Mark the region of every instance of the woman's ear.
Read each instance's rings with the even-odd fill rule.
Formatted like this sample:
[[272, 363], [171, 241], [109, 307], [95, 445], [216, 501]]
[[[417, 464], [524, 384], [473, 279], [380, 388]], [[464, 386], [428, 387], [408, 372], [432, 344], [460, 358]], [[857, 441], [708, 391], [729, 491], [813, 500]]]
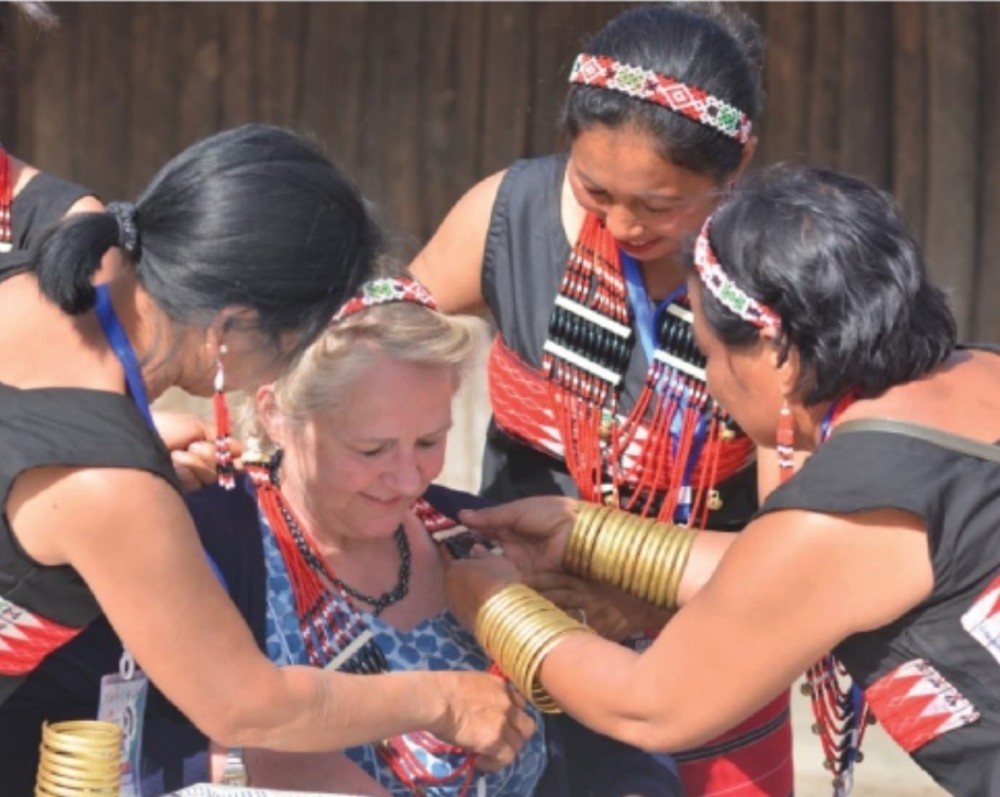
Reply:
[[254, 395], [255, 409], [261, 426], [269, 439], [277, 446], [284, 447], [284, 425], [282, 416], [277, 406], [274, 391], [274, 382], [259, 387]]
[[798, 350], [787, 343], [779, 330], [768, 327], [761, 330], [761, 338], [766, 347], [771, 364], [778, 375], [782, 396], [793, 397], [797, 391], [801, 369]]
[[255, 328], [258, 320], [258, 314], [253, 310], [245, 307], [235, 306], [227, 306], [215, 314], [208, 326], [206, 332], [206, 341], [216, 355], [225, 342], [228, 333], [238, 330]]
[[758, 143], [758, 138], [755, 136], [751, 136], [744, 147], [741, 156], [740, 163], [733, 177], [734, 182], [738, 182], [747, 171], [755, 153]]

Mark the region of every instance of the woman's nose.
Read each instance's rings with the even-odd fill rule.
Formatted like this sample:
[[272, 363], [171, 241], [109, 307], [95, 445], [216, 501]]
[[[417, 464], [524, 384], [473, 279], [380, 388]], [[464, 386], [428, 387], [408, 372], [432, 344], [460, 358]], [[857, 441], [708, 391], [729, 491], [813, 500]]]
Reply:
[[635, 237], [642, 232], [642, 226], [635, 215], [627, 207], [620, 205], [613, 205], [607, 212], [605, 218], [605, 226], [614, 238], [618, 240], [627, 240]]
[[415, 493], [422, 487], [422, 480], [418, 460], [412, 453], [400, 452], [396, 458], [390, 476], [394, 488], [399, 492], [405, 494]]

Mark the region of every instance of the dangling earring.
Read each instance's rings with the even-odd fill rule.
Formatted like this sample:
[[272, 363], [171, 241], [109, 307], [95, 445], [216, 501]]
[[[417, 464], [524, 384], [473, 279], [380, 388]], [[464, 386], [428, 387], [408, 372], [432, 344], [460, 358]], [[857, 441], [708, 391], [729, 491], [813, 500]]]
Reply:
[[232, 455], [231, 442], [230, 418], [224, 390], [225, 384], [224, 370], [221, 357], [228, 351], [227, 346], [221, 345], [217, 362], [217, 370], [214, 382], [213, 406], [216, 426], [216, 467], [218, 482], [224, 489], [230, 490], [235, 487], [235, 469]]
[[785, 398], [779, 413], [776, 438], [777, 442], [776, 450], [778, 461], [780, 483], [785, 483], [793, 475], [794, 467], [794, 418], [787, 398]]

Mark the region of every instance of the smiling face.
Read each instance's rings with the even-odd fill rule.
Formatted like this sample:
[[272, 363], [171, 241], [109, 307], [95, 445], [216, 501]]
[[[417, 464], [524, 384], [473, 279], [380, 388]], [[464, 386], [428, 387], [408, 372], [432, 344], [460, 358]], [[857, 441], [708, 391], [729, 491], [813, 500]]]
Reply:
[[393, 534], [414, 502], [440, 473], [444, 463], [447, 435], [452, 423], [451, 404], [458, 382], [453, 367], [421, 367], [395, 361], [380, 351], [354, 381], [353, 386], [337, 403], [317, 413], [303, 425], [290, 429], [278, 419], [279, 430], [270, 435], [283, 446], [282, 485], [284, 492], [318, 538], [332, 533], [343, 541], [380, 538]]
[[576, 201], [586, 210], [601, 218], [622, 250], [644, 264], [674, 264], [680, 262], [681, 256], [720, 197], [716, 183], [711, 177], [678, 167], [662, 157], [652, 136], [632, 126], [616, 128], [597, 125], [580, 132], [572, 143], [568, 172], [568, 179]]

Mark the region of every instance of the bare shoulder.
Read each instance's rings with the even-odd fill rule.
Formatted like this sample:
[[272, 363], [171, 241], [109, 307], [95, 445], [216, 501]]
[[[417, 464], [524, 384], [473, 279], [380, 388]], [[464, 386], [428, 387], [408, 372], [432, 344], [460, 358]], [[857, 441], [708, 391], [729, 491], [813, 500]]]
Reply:
[[715, 577], [708, 583], [725, 595], [734, 589], [745, 597], [748, 590], [762, 596], [770, 595], [775, 602], [836, 600], [841, 610], [839, 616], [844, 625], [837, 630], [844, 635], [884, 625], [924, 600], [933, 590], [933, 573], [926, 542], [926, 527], [921, 517], [895, 508], [841, 514], [796, 510], [780, 510], [761, 515], [740, 533], [720, 564]]
[[158, 530], [166, 530], [179, 523], [190, 523], [184, 504], [176, 490], [162, 478], [148, 471], [129, 468], [82, 468], [48, 467], [30, 470], [17, 479], [11, 491], [6, 507], [14, 533], [30, 557], [45, 565], [74, 563], [82, 550], [109, 545], [118, 551], [127, 535], [140, 535], [148, 542], [155, 542]]
[[66, 215], [72, 215], [82, 213], [97, 213], [102, 212], [106, 209], [104, 205], [95, 195], [86, 195], [77, 200], [67, 211]]
[[922, 425], [989, 443], [1000, 440], [1000, 356], [990, 351], [979, 349], [960, 349], [929, 375], [893, 387], [878, 397], [857, 402], [844, 413], [843, 421], [864, 418], [889, 418]]
[[485, 314], [486, 310], [481, 288], [483, 260], [492, 211], [500, 185], [506, 172], [501, 171], [482, 180], [469, 189], [451, 209], [434, 234], [410, 265], [411, 273], [430, 289], [445, 312]]

